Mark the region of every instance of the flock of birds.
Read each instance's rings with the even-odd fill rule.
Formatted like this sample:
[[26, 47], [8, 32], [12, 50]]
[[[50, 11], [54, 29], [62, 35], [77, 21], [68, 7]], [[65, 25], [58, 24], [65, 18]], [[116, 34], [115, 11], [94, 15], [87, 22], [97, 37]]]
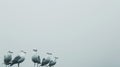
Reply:
[[[51, 59], [51, 56], [49, 56], [53, 54], [51, 53], [46, 53], [48, 56], [47, 57], [42, 59], [42, 61], [39, 55], [37, 53], [38, 50], [35, 48], [33, 50], [34, 53], [32, 57], [31, 58], [32, 62], [34, 63], [34, 67], [37, 65], [37, 67], [44, 66], [49, 67], [53, 67], [56, 63], [56, 59], [58, 59], [58, 57], [54, 57], [54, 59]], [[26, 53], [25, 51], [21, 50], [21, 51], [16, 57], [15, 56], [13, 60], [12, 57], [13, 52], [12, 51], [8, 51], [7, 54], [4, 55], [4, 64], [7, 66], [5, 67], [10, 67], [14, 65], [15, 64], [19, 65], [17, 66], [19, 67], [20, 65], [20, 63], [24, 62]]]

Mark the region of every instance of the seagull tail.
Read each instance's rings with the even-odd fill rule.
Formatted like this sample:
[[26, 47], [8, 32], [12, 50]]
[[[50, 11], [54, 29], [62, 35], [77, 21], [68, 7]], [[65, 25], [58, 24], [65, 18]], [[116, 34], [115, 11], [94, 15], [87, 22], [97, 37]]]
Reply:
[[10, 66], [14, 65], [14, 63], [11, 63]]
[[42, 66], [44, 66], [44, 64], [39, 65]]

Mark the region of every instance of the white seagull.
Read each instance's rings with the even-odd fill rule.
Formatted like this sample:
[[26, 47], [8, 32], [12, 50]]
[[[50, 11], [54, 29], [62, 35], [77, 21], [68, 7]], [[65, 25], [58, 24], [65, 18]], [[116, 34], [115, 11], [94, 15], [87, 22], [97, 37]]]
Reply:
[[56, 59], [58, 59], [58, 57], [55, 57], [55, 59], [50, 61], [48, 66], [50, 67], [54, 66], [57, 62], [56, 63]]
[[18, 67], [19, 67], [19, 64], [23, 62], [25, 59], [26, 52], [22, 50], [21, 50], [20, 54], [17, 55], [12, 61], [10, 65], [11, 66], [15, 64], [18, 64]]
[[50, 54], [51, 55], [53, 54], [51, 53], [45, 53], [48, 55], [47, 58], [43, 58], [42, 61], [41, 66], [45, 66], [50, 62], [51, 58]]
[[35, 48], [33, 50], [34, 53], [32, 57], [32, 61], [34, 62], [34, 67], [35, 67], [36, 63], [37, 65], [37, 67], [38, 67], [38, 64], [42, 63], [40, 62], [40, 60], [41, 62], [40, 57], [37, 53], [38, 50]]
[[12, 54], [13, 52], [12, 51], [8, 51], [7, 54], [4, 55], [4, 64], [7, 66], [5, 67], [9, 66], [12, 59]]

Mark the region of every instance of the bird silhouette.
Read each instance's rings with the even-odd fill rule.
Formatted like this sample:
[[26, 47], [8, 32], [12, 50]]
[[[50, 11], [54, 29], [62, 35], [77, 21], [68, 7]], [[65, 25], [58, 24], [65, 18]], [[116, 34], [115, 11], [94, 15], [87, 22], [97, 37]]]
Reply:
[[5, 67], [9, 66], [12, 59], [12, 54], [13, 52], [12, 51], [8, 51], [7, 54], [4, 55], [4, 64], [7, 66]]
[[17, 55], [12, 61], [10, 65], [11, 66], [15, 64], [18, 64], [18, 67], [19, 67], [20, 63], [21, 63], [25, 60], [25, 56], [26, 52], [22, 50], [21, 50], [20, 54]]
[[37, 65], [37, 67], [38, 67], [38, 64], [42, 63], [40, 61], [40, 57], [37, 53], [38, 50], [35, 48], [33, 50], [34, 53], [32, 57], [32, 61], [34, 62], [34, 67], [35, 67], [36, 63]]
[[49, 66], [50, 67], [54, 66], [57, 62], [56, 63], [56, 59], [58, 59], [58, 57], [54, 57], [56, 58], [54, 60], [50, 60], [48, 67]]

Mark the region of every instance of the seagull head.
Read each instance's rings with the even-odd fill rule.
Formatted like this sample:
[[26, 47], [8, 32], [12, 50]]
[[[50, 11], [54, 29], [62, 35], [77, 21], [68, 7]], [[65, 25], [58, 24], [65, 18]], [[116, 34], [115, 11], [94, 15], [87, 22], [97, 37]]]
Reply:
[[35, 52], [39, 51], [35, 48], [32, 50]]
[[60, 59], [58, 57], [54, 57], [56, 59]]
[[13, 52], [9, 50], [8, 53], [12, 54]]
[[48, 55], [52, 55], [52, 53], [47, 52], [46, 54]]
[[25, 55], [27, 52], [24, 51]]
[[23, 50], [20, 51], [25, 54], [28, 53]]

